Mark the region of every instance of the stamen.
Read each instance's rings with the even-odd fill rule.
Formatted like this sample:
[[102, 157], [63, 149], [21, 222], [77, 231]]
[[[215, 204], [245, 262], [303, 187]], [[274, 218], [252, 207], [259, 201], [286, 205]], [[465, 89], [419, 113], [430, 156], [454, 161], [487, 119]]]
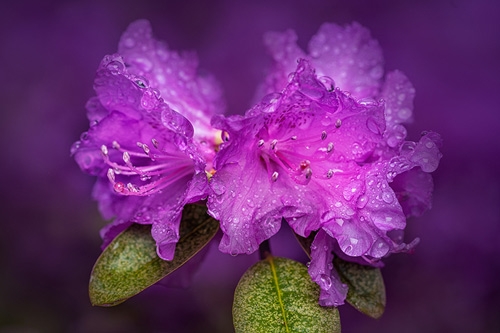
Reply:
[[265, 142], [263, 141], [265, 140], [261, 139], [258, 141], [258, 147], [259, 147], [263, 146]]
[[326, 131], [322, 131], [321, 138], [321, 140], [325, 140], [327, 137], [327, 132]]
[[291, 140], [297, 140], [297, 136], [295, 135], [291, 137]]
[[335, 124], [336, 129], [337, 128], [341, 127], [342, 122], [341, 119], [337, 119], [336, 123]]
[[276, 146], [278, 141], [275, 139], [271, 142], [270, 146], [272, 150], [274, 150]]
[[312, 176], [312, 171], [309, 167], [306, 171], [305, 175], [306, 179], [306, 180], [310, 180]]
[[327, 178], [329, 179], [333, 176], [334, 172], [334, 171], [335, 170], [329, 169], [326, 175]]
[[[144, 152], [134, 151], [127, 151], [121, 148], [117, 142], [113, 141], [112, 146], [122, 153], [122, 163], [116, 163], [111, 160], [107, 146], [101, 146], [101, 150], [105, 163], [110, 166], [107, 172], [107, 177], [116, 192], [122, 195], [148, 195], [160, 191], [168, 186], [189, 175], [193, 172], [193, 162], [188, 157], [181, 153], [159, 151], [159, 154], [154, 154], [148, 145], [138, 141], [136, 144]], [[128, 178], [133, 181], [127, 183], [119, 181], [117, 175], [124, 177], [137, 177], [141, 181], [143, 185], [134, 184], [133, 179]], [[160, 145], [156, 139], [152, 139], [153, 146], [156, 148]], [[156, 161], [156, 157], [160, 162]]]

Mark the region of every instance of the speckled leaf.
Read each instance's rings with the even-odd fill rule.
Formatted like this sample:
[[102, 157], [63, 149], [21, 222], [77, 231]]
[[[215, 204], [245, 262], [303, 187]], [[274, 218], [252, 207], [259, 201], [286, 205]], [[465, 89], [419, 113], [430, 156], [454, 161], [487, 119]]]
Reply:
[[386, 301], [386, 296], [384, 282], [380, 269], [345, 261], [338, 258], [333, 259], [334, 266], [339, 274], [342, 281], [347, 284], [349, 288], [347, 296], [347, 300], [350, 304], [361, 312], [371, 317], [376, 318], [381, 317], [385, 309]]
[[306, 267], [300, 263], [289, 259], [270, 256], [252, 266], [242, 277], [235, 291], [233, 306], [233, 319], [236, 333], [287, 332], [340, 332], [340, 320], [338, 310], [333, 307], [322, 307], [318, 305], [319, 291], [318, 285], [311, 281]]
[[134, 224], [115, 238], [106, 248], [96, 262], [92, 271], [89, 286], [89, 292], [91, 304], [101, 306], [111, 306], [119, 304], [157, 282], [184, 264], [204, 247], [211, 240], [218, 230], [219, 224], [216, 220], [207, 215], [205, 206], [192, 204], [184, 207], [180, 229], [180, 239], [176, 247], [175, 258], [171, 261], [164, 261], [157, 256], [155, 241], [151, 238], [151, 225], [144, 225]]
[[[346, 301], [362, 313], [374, 318], [378, 318], [384, 313], [386, 302], [386, 297], [385, 288], [382, 275], [380, 269], [345, 261], [339, 258], [335, 258], [333, 262], [335, 268], [339, 274], [342, 281], [349, 286]], [[307, 255], [310, 256], [310, 246], [314, 238], [315, 234], [311, 234], [309, 237], [305, 238], [295, 235]]]

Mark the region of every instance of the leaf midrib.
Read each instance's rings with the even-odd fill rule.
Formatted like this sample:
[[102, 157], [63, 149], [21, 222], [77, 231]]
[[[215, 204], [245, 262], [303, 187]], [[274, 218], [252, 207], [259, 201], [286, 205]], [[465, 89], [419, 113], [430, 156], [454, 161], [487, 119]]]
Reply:
[[290, 331], [288, 325], [286, 313], [285, 308], [280, 290], [276, 269], [273, 258], [270, 254], [266, 259], [269, 261], [273, 277], [273, 281], [275, 285], [276, 290], [278, 297], [279, 305], [281, 309], [282, 314], [286, 332], [289, 333]]

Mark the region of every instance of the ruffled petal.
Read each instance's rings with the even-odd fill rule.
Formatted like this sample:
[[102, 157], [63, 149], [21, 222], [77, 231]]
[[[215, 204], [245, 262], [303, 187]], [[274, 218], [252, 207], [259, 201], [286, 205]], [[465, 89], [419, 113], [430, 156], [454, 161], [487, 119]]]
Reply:
[[324, 23], [320, 28], [317, 34], [313, 36], [309, 44], [309, 53], [319, 76], [327, 76], [332, 78], [335, 82], [335, 86], [340, 87], [341, 90], [350, 92], [356, 99], [372, 98], [378, 95], [383, 75], [383, 60], [382, 51], [377, 41], [371, 37], [369, 30], [357, 23], [353, 23], [344, 27], [330, 23]]
[[311, 246], [311, 261], [308, 268], [309, 276], [310, 274], [312, 280], [320, 286], [320, 291], [319, 304], [323, 306], [338, 306], [344, 304], [348, 289], [347, 285], [343, 284], [340, 279], [337, 272], [333, 268], [333, 258], [334, 240], [321, 229], [316, 235]]
[[185, 53], [181, 54], [168, 48], [166, 44], [154, 39], [150, 23], [146, 20], [139, 20], [132, 23], [122, 35], [119, 45], [119, 52], [123, 57], [129, 72], [134, 75], [142, 77], [145, 84], [154, 87], [155, 94], [160, 95], [169, 106], [187, 118], [193, 125], [195, 129], [195, 137], [197, 141], [204, 141], [209, 140], [210, 145], [215, 138], [215, 131], [210, 125], [210, 119], [214, 114], [223, 112], [225, 107], [220, 86], [212, 76], [208, 75], [202, 76], [197, 74], [198, 61], [195, 53]]

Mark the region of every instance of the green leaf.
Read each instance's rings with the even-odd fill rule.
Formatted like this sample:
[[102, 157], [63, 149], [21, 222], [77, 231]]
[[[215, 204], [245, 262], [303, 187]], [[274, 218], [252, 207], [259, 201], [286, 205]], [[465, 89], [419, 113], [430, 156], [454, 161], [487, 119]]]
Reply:
[[317, 284], [311, 281], [306, 267], [300, 263], [289, 259], [270, 256], [252, 266], [242, 277], [235, 291], [233, 306], [233, 320], [236, 333], [287, 332], [340, 332], [340, 320], [338, 310], [333, 307], [322, 307], [318, 304], [319, 294], [319, 288]]
[[[333, 261], [334, 266], [340, 277], [343, 283], [347, 284], [349, 288], [346, 301], [359, 311], [375, 319], [381, 317], [385, 309], [386, 301], [386, 296], [384, 282], [380, 269], [368, 266], [361, 265], [356, 263], [348, 262], [336, 257]], [[297, 240], [308, 256], [310, 257], [310, 247], [314, 238], [315, 232], [308, 237], [304, 238], [296, 235]]]
[[385, 309], [386, 301], [386, 296], [384, 282], [380, 269], [355, 263], [345, 261], [338, 258], [334, 258], [333, 262], [336, 269], [339, 274], [342, 281], [347, 284], [349, 288], [347, 296], [347, 301], [354, 307], [361, 312], [371, 317], [376, 319], [381, 317]]
[[219, 222], [207, 215], [205, 206], [192, 204], [184, 207], [180, 228], [180, 238], [177, 244], [174, 259], [170, 261], [165, 261], [158, 257], [156, 251], [156, 245], [151, 235], [151, 226], [134, 224], [115, 238], [106, 248], [97, 260], [91, 274], [89, 286], [89, 294], [92, 305], [103, 306], [111, 306], [119, 304], [157, 282], [184, 264], [204, 247], [213, 238], [219, 227]]

